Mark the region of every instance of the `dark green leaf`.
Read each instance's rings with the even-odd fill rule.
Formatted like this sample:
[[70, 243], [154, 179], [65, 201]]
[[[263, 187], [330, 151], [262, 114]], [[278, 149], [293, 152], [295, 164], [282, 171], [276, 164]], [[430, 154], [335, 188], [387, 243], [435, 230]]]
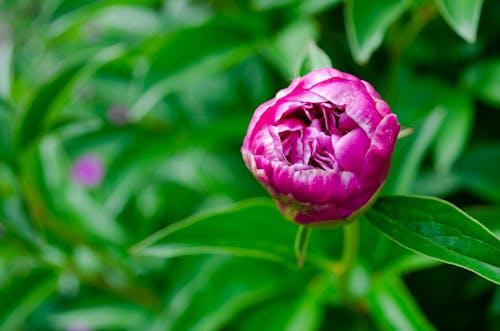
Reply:
[[498, 176], [498, 166], [500, 163], [500, 146], [497, 144], [491, 144], [489, 145], [477, 146], [464, 155], [455, 167], [454, 172], [463, 186], [487, 200], [491, 201], [500, 202], [500, 176]]
[[355, 61], [361, 64], [367, 63], [371, 55], [382, 43], [387, 28], [396, 20], [400, 17], [407, 7], [408, 0], [382, 0], [378, 1], [364, 0], [347, 0], [345, 4], [345, 15], [344, 13], [347, 34], [349, 45]]
[[459, 35], [467, 41], [471, 43], [475, 41], [483, 0], [435, 0], [440, 10], [443, 17], [451, 28]]
[[388, 197], [379, 199], [371, 210], [366, 215], [373, 225], [390, 238], [407, 248], [440, 260], [444, 262], [456, 265], [472, 271], [487, 279], [496, 283], [500, 283], [500, 240], [491, 232], [481, 224], [450, 203], [436, 198], [422, 197], [401, 196], [399, 197]]
[[476, 96], [482, 100], [495, 106], [500, 106], [500, 58], [495, 58], [485, 61], [479, 62], [470, 66], [464, 71], [463, 78], [464, 83]]

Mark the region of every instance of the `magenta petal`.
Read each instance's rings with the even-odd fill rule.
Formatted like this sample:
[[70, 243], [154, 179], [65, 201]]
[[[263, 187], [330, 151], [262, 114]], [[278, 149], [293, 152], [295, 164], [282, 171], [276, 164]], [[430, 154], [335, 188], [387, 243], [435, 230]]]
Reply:
[[361, 128], [357, 128], [340, 138], [338, 142], [334, 146], [335, 157], [341, 167], [347, 170], [358, 174], [361, 169], [363, 160], [370, 144], [370, 140]]
[[385, 117], [377, 128], [371, 142], [371, 144], [366, 154], [360, 174], [360, 180], [364, 188], [375, 187], [377, 188], [384, 182], [388, 172], [390, 164], [390, 160], [400, 127], [396, 117], [393, 113]]
[[278, 92], [274, 98], [258, 107], [251, 121], [241, 149], [245, 163], [254, 175], [268, 190], [286, 217], [294, 222], [309, 225], [330, 221], [341, 223], [346, 219], [352, 219], [374, 196], [386, 179], [399, 127], [396, 117], [372, 86], [352, 75], [330, 68], [324, 68], [312, 72], [293, 81], [289, 87]]
[[312, 87], [311, 91], [320, 95], [332, 102], [334, 105], [345, 106], [345, 110], [347, 114], [359, 127], [363, 128], [368, 135], [371, 136], [382, 118], [377, 109], [373, 100], [365, 89], [364, 85], [359, 81], [353, 81], [336, 78], [331, 79], [317, 84]]

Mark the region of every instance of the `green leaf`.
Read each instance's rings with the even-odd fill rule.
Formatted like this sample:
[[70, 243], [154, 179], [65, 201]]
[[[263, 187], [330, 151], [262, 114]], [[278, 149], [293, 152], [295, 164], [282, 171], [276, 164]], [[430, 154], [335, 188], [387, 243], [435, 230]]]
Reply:
[[473, 94], [482, 100], [494, 106], [500, 106], [500, 58], [494, 58], [489, 60], [480, 62], [467, 67], [463, 74], [462, 79], [467, 87], [471, 90]]
[[467, 41], [471, 43], [476, 40], [477, 29], [481, 10], [483, 2], [483, 0], [435, 0], [443, 17], [450, 27], [460, 36]]
[[419, 127], [415, 131], [410, 141], [401, 141], [399, 144], [405, 143], [411, 146], [396, 146], [395, 158], [400, 158], [400, 162], [396, 163], [396, 167], [392, 171], [392, 176], [390, 176], [387, 185], [383, 188], [392, 194], [407, 194], [411, 192], [412, 186], [418, 176], [419, 170], [426, 154], [439, 131], [446, 115], [446, 110], [439, 106], [430, 112]]
[[0, 294], [2, 298], [2, 305], [0, 309], [0, 330], [22, 330], [27, 320], [35, 310], [40, 309], [43, 303], [49, 299], [49, 297], [55, 294], [57, 290], [57, 277], [53, 274], [45, 270], [33, 270], [25, 275], [18, 275], [14, 278], [4, 287], [0, 288]]
[[373, 280], [370, 291], [366, 297], [370, 311], [371, 316], [380, 330], [389, 331], [397, 331], [402, 330], [409, 331], [413, 330], [417, 331], [432, 330], [436, 330], [427, 319], [415, 300], [402, 281], [397, 277], [385, 275], [380, 275]]
[[[133, 121], [140, 121], [167, 95], [198, 83], [203, 82], [207, 77], [223, 71], [247, 58], [255, 52], [253, 43], [257, 43], [261, 36], [252, 34], [256, 31], [249, 31], [241, 22], [215, 18], [210, 22], [199, 27], [181, 30], [159, 38], [150, 40], [151, 63], [145, 78], [146, 90], [131, 107], [130, 116]], [[254, 17], [249, 17], [244, 20], [246, 24], [253, 24], [258, 27], [262, 22]]]
[[466, 212], [476, 219], [496, 235], [497, 237], [500, 236], [500, 206], [472, 206], [474, 207], [469, 207], [465, 209]]
[[472, 271], [493, 282], [500, 283], [500, 240], [496, 236], [480, 223], [450, 203], [436, 198], [411, 196], [397, 196], [379, 199], [366, 216], [374, 226], [390, 238], [406, 248], [429, 256], [450, 264], [456, 265]]
[[[244, 201], [212, 211], [203, 212], [166, 227], [136, 245], [132, 249], [133, 254], [166, 258], [178, 256], [198, 254], [214, 254], [253, 257], [265, 259], [286, 264], [293, 268], [296, 263], [294, 248], [294, 243], [297, 226], [286, 220], [281, 214], [271, 199], [254, 199]], [[310, 254], [307, 261], [321, 265], [321, 261]]]
[[92, 307], [84, 307], [71, 309], [51, 314], [48, 317], [49, 325], [58, 330], [69, 330], [82, 323], [82, 326], [94, 330], [99, 330], [104, 329], [108, 330], [125, 329], [137, 329], [146, 317], [144, 312], [133, 306], [129, 307], [122, 304], [119, 305], [111, 303], [108, 304], [100, 302], [97, 304], [92, 301]]
[[298, 20], [287, 26], [276, 35], [263, 50], [264, 55], [286, 81], [296, 77], [297, 73], [296, 70], [299, 66], [298, 63], [300, 60], [297, 56], [297, 54], [301, 54], [311, 40], [315, 40], [318, 34], [318, 28], [312, 20], [308, 19], [301, 20]]
[[226, 257], [214, 256], [202, 257], [198, 256], [176, 260], [171, 272], [176, 274], [171, 276], [171, 282], [166, 295], [166, 303], [164, 312], [146, 329], [153, 331], [161, 331], [166, 329], [174, 331], [182, 331], [187, 330], [198, 331], [221, 330], [226, 324], [243, 310], [254, 306], [259, 307], [264, 300], [269, 300], [288, 292], [298, 280], [295, 273], [291, 272], [285, 273], [283, 267], [263, 260], [234, 259]]
[[351, 51], [356, 62], [360, 64], [365, 64], [369, 59], [371, 55], [382, 43], [385, 32], [390, 25], [400, 17], [405, 10], [408, 4], [408, 0], [382, 0], [378, 1], [366, 0], [347, 0], [345, 4], [345, 10], [344, 15], [348, 40]]
[[12, 58], [14, 45], [7, 37], [2, 34], [0, 41], [0, 98], [8, 99], [10, 97], [11, 77]]
[[437, 172], [441, 173], [445, 173], [449, 172], [452, 166], [460, 156], [464, 149], [470, 135], [474, 113], [474, 106], [468, 95], [463, 93], [457, 94], [455, 91], [455, 94], [446, 98], [442, 103], [443, 108], [448, 111], [438, 133], [434, 150], [434, 161]]
[[27, 108], [19, 125], [17, 140], [19, 147], [25, 147], [43, 132], [46, 128], [47, 122], [57, 116], [70, 98], [72, 90], [77, 82], [87, 77], [104, 65], [115, 60], [124, 54], [125, 49], [120, 45], [115, 45], [104, 49], [98, 53], [91, 59], [82, 59], [66, 67], [59, 73], [35, 92], [30, 103]]
[[310, 41], [307, 45], [302, 59], [299, 63], [298, 69], [296, 71], [296, 76], [302, 76], [314, 70], [323, 68], [332, 67], [331, 61], [327, 54], [320, 48], [318, 46], [314, 41]]
[[472, 149], [463, 156], [457, 164], [454, 171], [463, 186], [485, 199], [491, 201], [500, 202], [500, 176], [498, 176], [498, 166], [500, 163], [500, 146], [497, 144], [490, 144], [488, 145], [478, 146]]
[[316, 297], [308, 294], [300, 296], [288, 296], [267, 303], [263, 306], [258, 308], [247, 317], [243, 316], [240, 320], [240, 331], [251, 331], [259, 329], [262, 325], [262, 321], [266, 321], [266, 329], [270, 330], [297, 331], [312, 331], [319, 330], [321, 320], [322, 308]]

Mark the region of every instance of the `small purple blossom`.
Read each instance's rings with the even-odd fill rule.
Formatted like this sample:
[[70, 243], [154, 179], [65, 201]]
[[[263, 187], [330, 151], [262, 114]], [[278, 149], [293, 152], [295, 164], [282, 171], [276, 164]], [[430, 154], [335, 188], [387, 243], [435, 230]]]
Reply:
[[129, 118], [127, 110], [124, 106], [118, 105], [113, 105], [107, 109], [107, 117], [110, 123], [117, 126], [121, 126], [126, 124], [129, 122]]
[[87, 154], [79, 157], [74, 163], [71, 170], [71, 175], [74, 180], [81, 185], [85, 187], [97, 187], [102, 182], [104, 171], [104, 167], [101, 158], [96, 155], [92, 154]]
[[389, 169], [393, 150], [400, 127], [396, 117], [370, 84], [352, 75], [330, 68], [324, 68], [312, 72], [293, 81], [289, 87], [278, 92], [276, 96], [257, 108], [249, 125], [241, 150], [245, 163], [254, 175], [269, 191], [286, 217], [300, 224], [316, 224], [333, 221], [337, 223], [351, 218], [372, 201], [386, 179]]

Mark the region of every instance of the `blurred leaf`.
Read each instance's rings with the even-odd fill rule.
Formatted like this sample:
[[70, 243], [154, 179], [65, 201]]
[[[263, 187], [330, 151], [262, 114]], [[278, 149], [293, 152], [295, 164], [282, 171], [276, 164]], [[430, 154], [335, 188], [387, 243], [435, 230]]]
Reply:
[[[178, 256], [198, 254], [214, 254], [255, 257], [269, 260], [286, 264], [293, 268], [296, 263], [294, 249], [294, 242], [297, 226], [285, 220], [273, 202], [267, 199], [255, 199], [245, 201], [213, 211], [203, 212], [171, 225], [163, 229], [137, 244], [132, 249], [133, 254], [166, 258]], [[306, 264], [310, 261], [321, 265], [322, 261], [309, 254]]]
[[331, 61], [327, 54], [314, 42], [310, 41], [307, 45], [302, 59], [299, 63], [298, 69], [296, 71], [297, 74], [294, 76], [302, 76], [314, 70], [323, 68], [332, 67]]
[[312, 331], [319, 330], [322, 315], [321, 304], [314, 295], [306, 294], [301, 294], [301, 296], [296, 295], [292, 297], [288, 296], [270, 302], [266, 302], [265, 306], [257, 307], [247, 318], [244, 314], [239, 320], [239, 330], [244, 331], [250, 331], [257, 330], [262, 327], [262, 321], [266, 321], [266, 327], [268, 330], [299, 331]]
[[[254, 46], [261, 37], [259, 29], [249, 32], [245, 26], [237, 21], [227, 20], [221, 17], [214, 19], [210, 22], [199, 27], [181, 30], [155, 40], [151, 40], [151, 62], [148, 73], [145, 78], [146, 91], [131, 107], [130, 116], [133, 121], [138, 121], [145, 117], [167, 94], [177, 91], [203, 81], [207, 77], [224, 70], [240, 62], [255, 52]], [[248, 16], [246, 24], [258, 26], [264, 24], [257, 18]]]
[[440, 105], [429, 114], [415, 131], [410, 140], [398, 142], [399, 145], [406, 144], [406, 148], [396, 147], [395, 157], [400, 157], [399, 162], [394, 164], [396, 169], [391, 169], [393, 174], [389, 179], [384, 189], [393, 194], [406, 194], [411, 192], [411, 188], [418, 175], [420, 168], [425, 156], [433, 141], [439, 132], [446, 115], [446, 112]]
[[474, 107], [468, 95], [463, 93], [458, 94], [456, 93], [442, 101], [442, 105], [447, 112], [438, 134], [436, 138], [436, 142], [434, 150], [434, 158], [436, 170], [440, 173], [447, 173], [463, 151], [470, 135], [474, 113]]
[[286, 81], [296, 77], [297, 73], [295, 69], [299, 67], [299, 62], [301, 59], [296, 55], [301, 54], [306, 47], [311, 40], [315, 40], [318, 34], [318, 29], [313, 20], [303, 20], [298, 20], [287, 26], [274, 37], [263, 50], [264, 55]]
[[98, 303], [92, 303], [92, 307], [87, 307], [77, 308], [51, 314], [47, 317], [49, 325], [58, 330], [62, 329], [69, 330], [78, 329], [78, 327], [94, 330], [128, 330], [137, 329], [143, 322], [146, 317], [146, 313], [137, 307], [114, 303], [114, 302], [108, 304], [100, 302]]
[[114, 45], [101, 51], [90, 60], [84, 59], [68, 66], [64, 69], [35, 92], [30, 103], [24, 113], [18, 129], [18, 143], [20, 147], [25, 147], [46, 129], [47, 121], [56, 117], [67, 102], [70, 97], [73, 86], [79, 81], [89, 76], [105, 64], [115, 60], [124, 54], [124, 48], [119, 45]]
[[471, 43], [475, 41], [480, 14], [483, 0], [435, 0], [443, 17], [450, 27], [460, 36], [467, 41]]
[[367, 63], [372, 53], [381, 45], [387, 28], [402, 15], [408, 4], [408, 0], [381, 0], [377, 1], [365, 0], [346, 0], [344, 17], [349, 45], [353, 56], [356, 62], [360, 64]]
[[472, 271], [493, 282], [500, 283], [500, 240], [491, 232], [477, 221], [450, 203], [436, 198], [424, 197], [401, 197], [388, 197], [377, 200], [373, 208], [368, 212], [366, 216], [374, 226], [387, 236], [401, 245], [411, 250]]
[[427, 319], [415, 300], [402, 281], [397, 277], [381, 275], [375, 278], [366, 299], [370, 310], [370, 314], [376, 324], [381, 330], [388, 331], [397, 331], [402, 330], [409, 331], [413, 330], [417, 331], [430, 330], [436, 330]]
[[500, 163], [500, 146], [497, 144], [492, 144], [474, 147], [462, 157], [456, 166], [454, 172], [460, 180], [461, 184], [473, 192], [487, 200], [491, 201], [500, 202], [500, 177], [498, 174], [498, 166]]
[[[67, 231], [72, 228], [74, 234], [87, 235], [88, 239], [95, 238], [116, 244], [123, 243], [126, 238], [125, 232], [117, 222], [98, 202], [94, 200], [88, 192], [70, 179], [70, 165], [65, 156], [65, 152], [62, 148], [61, 143], [55, 136], [47, 136], [41, 142], [38, 150], [32, 155], [28, 154], [24, 164], [25, 179], [34, 184], [26, 188], [34, 193], [38, 193], [52, 216], [61, 219], [56, 224]], [[40, 205], [39, 201], [32, 201], [33, 204]]]
[[298, 1], [297, 5], [293, 11], [298, 15], [309, 16], [317, 14], [337, 5], [341, 4], [345, 0], [309, 0], [305, 1]]
[[[253, 306], [260, 306], [261, 302], [289, 292], [296, 276], [293, 272], [285, 273], [281, 266], [261, 260], [236, 259], [224, 257], [215, 257], [194, 257], [177, 261], [176, 276], [165, 299], [166, 305], [164, 311], [148, 330], [155, 331], [167, 330], [178, 331], [191, 330], [198, 331], [221, 330], [225, 324], [243, 310]], [[188, 269], [185, 262], [189, 262]], [[260, 270], [256, 274], [254, 270]]]
[[466, 68], [463, 74], [462, 79], [467, 87], [480, 99], [495, 106], [500, 106], [500, 57], [476, 63]]
[[[0, 31], [0, 98], [9, 99], [10, 95], [11, 77], [11, 73], [13, 49], [13, 43], [4, 33]], [[0, 24], [0, 29], [4, 27]]]
[[161, 17], [154, 11], [146, 7], [137, 6], [114, 5], [105, 7], [101, 10], [90, 20], [86, 24], [97, 30], [96, 33], [102, 33], [108, 31], [116, 33], [118, 35], [135, 35], [143, 37], [161, 33]]
[[45, 301], [57, 291], [57, 278], [52, 274], [41, 271], [37, 271], [25, 276], [20, 275], [12, 279], [12, 283], [5, 287], [0, 288], [0, 295], [2, 298], [2, 304], [0, 310], [0, 329], [5, 330], [21, 330], [25, 324], [27, 319], [35, 310], [40, 308]]

